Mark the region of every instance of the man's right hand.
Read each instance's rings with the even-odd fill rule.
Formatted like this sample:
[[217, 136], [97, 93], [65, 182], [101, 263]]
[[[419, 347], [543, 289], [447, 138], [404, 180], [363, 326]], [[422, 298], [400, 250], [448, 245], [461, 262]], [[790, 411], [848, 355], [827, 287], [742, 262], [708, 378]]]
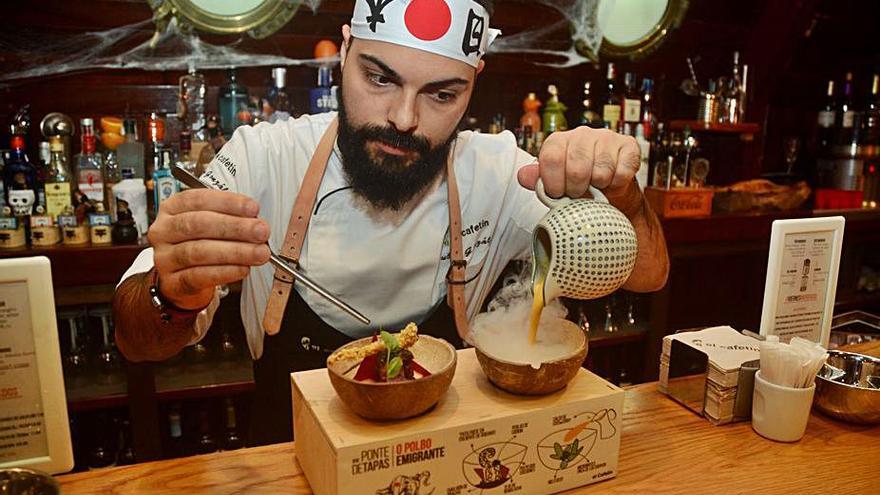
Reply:
[[200, 309], [210, 304], [216, 286], [241, 280], [248, 274], [251, 266], [259, 266], [269, 261], [270, 251], [266, 243], [269, 237], [269, 225], [263, 220], [258, 218], [259, 204], [249, 197], [235, 193], [215, 190], [193, 189], [176, 194], [161, 204], [157, 218], [149, 229], [148, 238], [154, 249], [154, 264], [159, 276], [159, 291], [167, 301], [182, 309]]

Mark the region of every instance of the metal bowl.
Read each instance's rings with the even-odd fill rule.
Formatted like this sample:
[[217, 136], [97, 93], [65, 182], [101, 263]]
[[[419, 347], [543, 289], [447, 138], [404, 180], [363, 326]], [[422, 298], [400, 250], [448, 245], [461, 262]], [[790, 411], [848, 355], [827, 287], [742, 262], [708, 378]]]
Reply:
[[61, 492], [59, 484], [53, 477], [46, 473], [34, 470], [21, 468], [9, 468], [7, 469], [0, 469], [0, 494], [7, 495], [59, 495]]
[[487, 377], [495, 386], [510, 393], [522, 395], [546, 395], [562, 389], [576, 376], [587, 355], [588, 349], [588, 341], [586, 333], [575, 323], [562, 319], [560, 324], [566, 329], [570, 342], [571, 351], [564, 357], [556, 360], [542, 363], [539, 368], [534, 367], [530, 364], [514, 362], [493, 356], [491, 350], [480, 346], [479, 340], [475, 346], [476, 356], [481, 367]]
[[[454, 375], [457, 362], [457, 355], [454, 347], [444, 340], [425, 335], [420, 335], [418, 341], [410, 348], [417, 362], [433, 374], [429, 376], [412, 380], [382, 383], [357, 381], [353, 379], [353, 366], [359, 364], [354, 360], [341, 360], [327, 366], [331, 383], [341, 400], [358, 415], [367, 419], [384, 420], [405, 419], [419, 415], [429, 410], [446, 394]], [[334, 355], [344, 349], [363, 346], [370, 342], [372, 338], [364, 338], [348, 344], [335, 351]]]
[[855, 353], [836, 351], [829, 351], [829, 357], [817, 376], [815, 405], [817, 409], [829, 415], [847, 422], [866, 424], [880, 423], [880, 359]]

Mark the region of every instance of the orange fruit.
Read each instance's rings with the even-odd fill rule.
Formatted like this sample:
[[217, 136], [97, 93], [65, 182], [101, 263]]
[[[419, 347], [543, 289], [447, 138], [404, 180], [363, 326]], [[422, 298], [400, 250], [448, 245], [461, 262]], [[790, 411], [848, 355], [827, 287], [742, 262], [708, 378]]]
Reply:
[[315, 45], [314, 50], [314, 58], [318, 59], [325, 58], [329, 58], [334, 56], [338, 53], [338, 49], [336, 45], [333, 41], [324, 39], [320, 41]]
[[[125, 141], [125, 137], [118, 133], [114, 132], [109, 132], [105, 131], [100, 134], [102, 144], [109, 150], [114, 150], [121, 144]], [[103, 128], [103, 121], [102, 126]]]
[[110, 116], [106, 116], [100, 118], [101, 129], [105, 132], [111, 133], [122, 134], [123, 124], [122, 118]]

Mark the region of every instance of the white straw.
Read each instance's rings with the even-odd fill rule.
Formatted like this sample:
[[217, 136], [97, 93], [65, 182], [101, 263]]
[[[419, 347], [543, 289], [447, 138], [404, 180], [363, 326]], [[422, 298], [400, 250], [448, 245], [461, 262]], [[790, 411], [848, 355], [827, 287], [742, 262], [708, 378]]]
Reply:
[[785, 344], [778, 341], [778, 337], [769, 336], [766, 341], [760, 342], [760, 359], [762, 376], [768, 381], [781, 386], [797, 388], [809, 388], [814, 383], [815, 377], [827, 359], [827, 351], [820, 345], [814, 342], [797, 337], [793, 338], [789, 344]]

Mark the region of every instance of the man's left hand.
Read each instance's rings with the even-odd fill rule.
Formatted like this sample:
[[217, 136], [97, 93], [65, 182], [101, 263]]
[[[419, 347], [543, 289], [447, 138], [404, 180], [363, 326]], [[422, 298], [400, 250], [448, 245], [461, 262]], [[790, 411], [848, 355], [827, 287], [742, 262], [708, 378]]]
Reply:
[[534, 189], [538, 178], [542, 179], [545, 191], [551, 197], [567, 196], [571, 198], [580, 198], [586, 196], [590, 185], [597, 188], [605, 195], [610, 203], [625, 213], [630, 212], [642, 202], [641, 193], [634, 177], [640, 166], [640, 149], [634, 137], [621, 135], [606, 129], [594, 129], [583, 126], [572, 130], [554, 132], [544, 142], [539, 152], [538, 163], [522, 167], [518, 173], [519, 183], [529, 189]]

